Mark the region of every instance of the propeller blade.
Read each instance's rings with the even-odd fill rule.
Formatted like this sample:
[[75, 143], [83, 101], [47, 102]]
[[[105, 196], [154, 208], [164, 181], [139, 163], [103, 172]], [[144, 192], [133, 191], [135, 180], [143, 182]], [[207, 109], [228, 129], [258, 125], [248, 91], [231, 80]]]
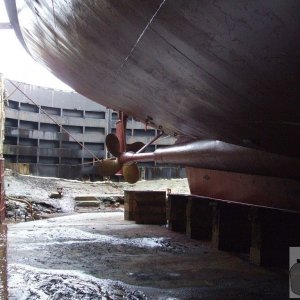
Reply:
[[120, 154], [120, 143], [118, 137], [114, 134], [107, 134], [105, 142], [106, 142], [106, 146], [109, 152], [116, 157], [118, 157]]
[[99, 175], [104, 176], [111, 176], [117, 173], [122, 167], [121, 163], [116, 159], [105, 159], [100, 162], [97, 162], [96, 165]]
[[122, 171], [125, 181], [126, 181], [131, 184], [132, 184], [136, 183], [139, 179], [140, 176], [138, 167], [136, 163], [129, 165], [125, 165], [122, 167]]
[[128, 144], [126, 146], [126, 151], [136, 152], [142, 148], [145, 144], [141, 142], [134, 142], [136, 143]]

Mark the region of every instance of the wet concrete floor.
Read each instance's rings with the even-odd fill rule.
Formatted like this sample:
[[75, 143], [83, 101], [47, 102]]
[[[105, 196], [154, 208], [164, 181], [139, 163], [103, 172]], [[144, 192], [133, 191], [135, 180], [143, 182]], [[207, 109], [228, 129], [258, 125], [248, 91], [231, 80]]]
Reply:
[[[288, 299], [288, 272], [269, 270], [252, 265], [246, 260], [234, 254], [218, 251], [208, 243], [189, 239], [183, 235], [168, 231], [164, 226], [138, 225], [133, 222], [124, 220], [122, 212], [96, 213], [79, 214], [38, 221], [8, 225], [7, 244], [8, 299], [174, 299]], [[7, 279], [2, 276], [2, 281]]]

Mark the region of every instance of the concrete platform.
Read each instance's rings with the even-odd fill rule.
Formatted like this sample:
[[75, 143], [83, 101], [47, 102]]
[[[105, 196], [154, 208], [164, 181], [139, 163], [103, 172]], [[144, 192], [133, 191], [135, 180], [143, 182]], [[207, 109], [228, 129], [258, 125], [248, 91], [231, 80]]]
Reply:
[[209, 243], [190, 239], [184, 235], [170, 231], [163, 226], [136, 224], [132, 221], [125, 221], [123, 212], [99, 213], [81, 214], [12, 225], [8, 225], [7, 241], [8, 281], [9, 299], [201, 299], [286, 299], [288, 295], [288, 273], [267, 269], [250, 264], [246, 259], [227, 252], [218, 251]]

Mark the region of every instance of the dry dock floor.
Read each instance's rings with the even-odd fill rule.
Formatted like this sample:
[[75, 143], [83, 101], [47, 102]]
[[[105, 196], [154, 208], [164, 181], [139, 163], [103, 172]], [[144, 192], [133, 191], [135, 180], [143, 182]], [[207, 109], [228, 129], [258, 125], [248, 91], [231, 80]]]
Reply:
[[8, 225], [7, 236], [7, 253], [8, 291], [9, 299], [170, 299], [288, 299], [288, 272], [271, 270], [252, 265], [244, 258], [231, 253], [218, 251], [208, 243], [189, 239], [183, 235], [172, 232], [163, 226], [145, 225], [138, 225], [131, 221], [125, 221], [122, 212], [92, 213], [77, 214], [49, 219]]

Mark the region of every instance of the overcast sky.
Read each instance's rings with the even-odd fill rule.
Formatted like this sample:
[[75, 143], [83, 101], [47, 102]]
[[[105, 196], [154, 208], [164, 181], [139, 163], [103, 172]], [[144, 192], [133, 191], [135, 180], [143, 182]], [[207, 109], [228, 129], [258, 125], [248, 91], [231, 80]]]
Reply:
[[[70, 88], [58, 79], [42, 66], [34, 61], [28, 54], [24, 49], [16, 37], [13, 30], [0, 29], [0, 73], [4, 74], [5, 77], [11, 79], [32, 84], [60, 89], [65, 90], [70, 90]], [[4, 4], [4, 0], [0, 0], [0, 22], [9, 22]]]

